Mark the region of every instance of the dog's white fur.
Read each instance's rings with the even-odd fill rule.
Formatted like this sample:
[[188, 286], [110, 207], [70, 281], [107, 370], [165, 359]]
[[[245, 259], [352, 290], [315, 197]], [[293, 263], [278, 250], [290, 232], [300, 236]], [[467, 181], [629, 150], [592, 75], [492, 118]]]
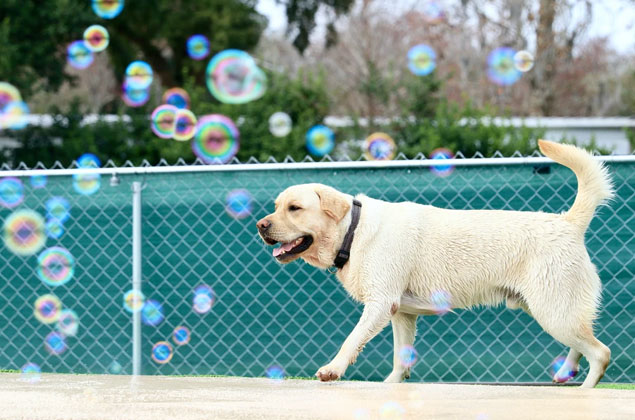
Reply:
[[[409, 370], [400, 363], [400, 348], [414, 343], [417, 314], [434, 313], [433, 295], [441, 291], [449, 293], [451, 308], [467, 308], [477, 305], [497, 305], [505, 301], [510, 308], [522, 308], [534, 317], [549, 334], [571, 348], [565, 363], [553, 379], [557, 382], [567, 381], [569, 371], [577, 371], [580, 358], [584, 354], [591, 367], [582, 386], [593, 387], [602, 378], [609, 361], [611, 351], [594, 337], [592, 327], [600, 302], [601, 282], [584, 246], [584, 234], [598, 205], [612, 197], [613, 190], [607, 170], [586, 152], [575, 147], [541, 140], [538, 145], [544, 154], [574, 171], [578, 180], [578, 194], [570, 210], [562, 214], [488, 210], [449, 210], [409, 202], [390, 203], [359, 195], [355, 197], [362, 202], [361, 215], [352, 246], [350, 260], [336, 275], [353, 299], [365, 304], [361, 318], [333, 360], [316, 373], [323, 382], [340, 378], [365, 345], [391, 321], [394, 341], [394, 367], [386, 382], [399, 382], [409, 375]], [[319, 184], [292, 186], [280, 194], [276, 202], [276, 212], [263, 219], [271, 224], [269, 232], [260, 234], [271, 240], [289, 242], [303, 235], [310, 235], [315, 239], [310, 248], [284, 262], [300, 257], [312, 265], [322, 268], [330, 267], [351, 221], [352, 196]], [[294, 203], [300, 210], [290, 212], [288, 203]]]

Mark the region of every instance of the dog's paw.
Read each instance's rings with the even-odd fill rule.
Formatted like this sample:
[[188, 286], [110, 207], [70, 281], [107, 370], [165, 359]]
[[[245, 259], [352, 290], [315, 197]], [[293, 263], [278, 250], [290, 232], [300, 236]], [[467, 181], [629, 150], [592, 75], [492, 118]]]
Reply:
[[410, 378], [410, 370], [409, 368], [405, 370], [402, 370], [392, 371], [390, 375], [383, 381], [386, 383], [399, 383], [406, 379]]
[[578, 370], [572, 370], [568, 368], [564, 369], [561, 368], [554, 376], [552, 380], [553, 383], [564, 383], [576, 376], [578, 374]]
[[322, 367], [317, 371], [316, 376], [323, 382], [334, 381], [342, 377], [344, 373], [344, 370], [331, 363], [327, 365]]

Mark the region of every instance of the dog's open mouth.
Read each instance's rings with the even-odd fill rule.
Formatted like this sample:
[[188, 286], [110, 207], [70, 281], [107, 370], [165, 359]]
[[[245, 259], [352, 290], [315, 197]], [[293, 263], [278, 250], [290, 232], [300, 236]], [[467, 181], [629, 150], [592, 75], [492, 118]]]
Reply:
[[[303, 252], [309, 248], [313, 244], [313, 239], [311, 235], [306, 235], [300, 237], [293, 241], [285, 243], [283, 243], [278, 247], [273, 249], [272, 253], [274, 257], [279, 260], [283, 260]], [[271, 245], [275, 244], [277, 242], [270, 243], [270, 241], [266, 241]]]

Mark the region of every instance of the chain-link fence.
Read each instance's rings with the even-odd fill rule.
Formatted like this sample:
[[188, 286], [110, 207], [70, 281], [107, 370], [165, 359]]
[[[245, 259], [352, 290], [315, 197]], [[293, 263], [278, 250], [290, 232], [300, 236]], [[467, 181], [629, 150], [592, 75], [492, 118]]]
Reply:
[[[19, 176], [24, 186], [24, 202], [0, 208], [0, 218], [5, 224], [5, 241], [0, 250], [0, 369], [17, 369], [30, 361], [51, 372], [132, 373], [132, 314], [124, 309], [124, 294], [132, 288], [132, 182], [141, 182], [142, 293], [163, 308], [144, 312], [141, 342], [141, 372], [145, 374], [173, 374], [263, 376], [269, 367], [277, 365], [289, 376], [312, 376], [318, 367], [330, 361], [359, 318], [362, 307], [348, 297], [333, 275], [298, 262], [283, 266], [276, 263], [256, 233], [255, 222], [273, 210], [273, 199], [282, 189], [297, 183], [322, 182], [349, 193], [360, 193], [390, 201], [406, 200], [455, 209], [498, 209], [557, 212], [570, 208], [577, 190], [574, 173], [558, 165], [544, 165], [543, 161], [526, 159], [520, 164], [479, 164], [478, 160], [457, 167], [449, 176], [439, 177], [417, 162], [366, 168], [313, 164], [307, 169], [250, 165], [249, 170], [236, 170], [230, 166], [213, 171], [173, 172], [168, 167], [145, 175], [121, 174], [112, 187], [108, 175], [101, 175], [101, 187], [91, 195], [78, 194], [70, 175], [48, 176], [46, 187], [36, 188], [38, 180]], [[412, 369], [412, 381], [550, 382], [549, 367], [554, 358], [565, 353], [565, 348], [550, 337], [524, 312], [497, 307], [419, 318], [415, 346], [419, 359]], [[635, 159], [608, 164], [617, 185], [617, 198], [594, 218], [586, 237], [587, 247], [604, 283], [603, 308], [596, 326], [598, 337], [612, 349], [612, 361], [603, 380], [613, 382], [635, 382], [634, 261]], [[36, 228], [31, 233], [49, 232], [45, 245], [28, 255], [17, 255], [8, 235], [23, 239], [30, 234], [7, 226], [15, 212], [28, 208], [42, 215], [54, 220], [58, 215], [50, 210], [52, 196], [67, 199], [70, 217], [61, 224], [64, 231]], [[347, 378], [377, 380], [386, 378], [392, 367], [391, 328], [387, 328], [368, 344], [356, 363], [347, 372]], [[42, 323], [34, 314], [35, 300], [48, 293], [58, 297], [63, 307], [75, 311], [80, 323], [76, 334], [51, 335], [62, 322]], [[251, 197], [251, 212], [241, 219], [227, 211], [227, 194], [237, 189], [247, 190]], [[56, 267], [43, 261], [42, 250], [62, 246], [75, 261]], [[193, 306], [194, 290], [202, 284], [212, 288], [215, 302], [207, 312], [205, 296]], [[181, 325], [190, 331], [189, 343], [177, 346], [172, 332]], [[50, 321], [56, 305], [40, 305], [38, 317]], [[58, 280], [70, 264], [73, 270], [70, 280]], [[171, 345], [153, 349], [154, 345], [163, 340]], [[15, 186], [4, 195], [15, 197]]]

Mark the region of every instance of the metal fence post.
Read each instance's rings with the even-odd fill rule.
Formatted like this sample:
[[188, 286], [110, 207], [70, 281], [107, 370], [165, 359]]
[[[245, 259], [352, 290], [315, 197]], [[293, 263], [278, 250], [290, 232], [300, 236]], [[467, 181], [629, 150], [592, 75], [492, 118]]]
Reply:
[[[139, 182], [132, 182], [133, 197], [132, 214], [133, 218], [132, 229], [132, 288], [137, 296], [141, 291], [141, 198], [142, 184]], [[141, 312], [136, 310], [133, 314], [133, 351], [132, 355], [133, 375], [139, 375], [141, 372]]]

